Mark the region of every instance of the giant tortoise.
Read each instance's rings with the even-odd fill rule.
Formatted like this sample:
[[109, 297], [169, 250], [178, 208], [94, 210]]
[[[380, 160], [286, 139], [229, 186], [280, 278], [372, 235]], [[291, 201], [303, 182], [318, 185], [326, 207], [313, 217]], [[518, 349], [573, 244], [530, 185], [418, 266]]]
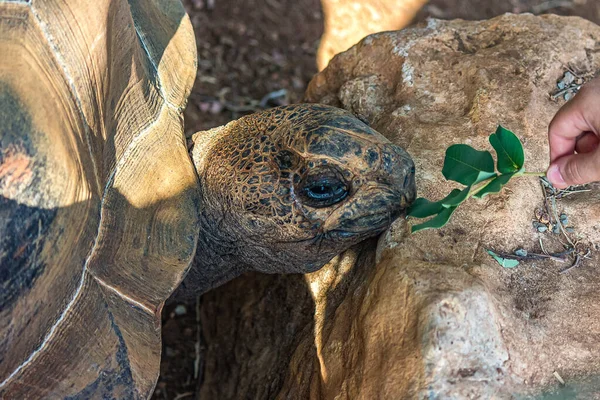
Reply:
[[414, 168], [410, 156], [346, 111], [322, 105], [294, 105], [268, 110], [193, 136], [189, 151], [183, 132], [182, 113], [196, 73], [196, 46], [190, 22], [179, 0], [0, 0], [0, 399], [70, 398], [148, 398], [157, 380], [161, 347], [160, 312], [165, 301], [184, 279], [178, 295], [199, 294], [249, 269], [273, 273], [303, 273], [318, 269], [337, 254], [363, 239], [381, 233], [414, 197]]

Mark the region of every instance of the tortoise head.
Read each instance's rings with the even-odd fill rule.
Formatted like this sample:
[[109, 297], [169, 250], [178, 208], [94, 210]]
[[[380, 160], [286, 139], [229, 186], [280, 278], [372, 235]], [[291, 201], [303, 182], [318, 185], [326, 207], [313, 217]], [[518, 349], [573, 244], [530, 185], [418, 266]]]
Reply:
[[328, 106], [303, 104], [276, 108], [242, 118], [227, 125], [194, 136], [193, 159], [199, 174], [202, 197], [202, 235], [213, 237], [220, 247], [227, 243], [225, 251], [229, 254], [235, 253], [245, 265], [263, 272], [309, 272], [318, 269], [332, 258], [352, 245], [384, 231], [415, 198], [414, 165], [408, 154], [348, 112]]

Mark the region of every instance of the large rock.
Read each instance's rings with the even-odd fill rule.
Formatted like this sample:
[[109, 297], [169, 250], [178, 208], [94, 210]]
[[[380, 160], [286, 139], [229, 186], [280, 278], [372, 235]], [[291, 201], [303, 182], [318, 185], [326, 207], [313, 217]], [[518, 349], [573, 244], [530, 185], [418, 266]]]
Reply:
[[[526, 261], [514, 269], [503, 268], [487, 254], [486, 249], [509, 253], [520, 247], [536, 253], [561, 251], [565, 237], [532, 228], [535, 210], [543, 205], [543, 192], [536, 177], [524, 177], [509, 183], [502, 193], [463, 205], [444, 229], [408, 235], [408, 222], [399, 219], [379, 241], [366, 242], [340, 256], [319, 272], [303, 277], [247, 276], [206, 295], [202, 309], [207, 358], [200, 398], [373, 399], [519, 398], [557, 392], [557, 398], [594, 398], [600, 395], [600, 352], [600, 276], [598, 272], [600, 235], [600, 195], [597, 188], [557, 200], [558, 213], [566, 212], [575, 231], [569, 234], [580, 250], [592, 251], [579, 267], [560, 274], [567, 264], [548, 260]], [[527, 170], [543, 171], [548, 165], [547, 125], [564, 100], [553, 101], [551, 95], [568, 67], [586, 78], [600, 70], [600, 27], [578, 18], [505, 15], [486, 22], [434, 21], [407, 30], [373, 35], [332, 60], [328, 68], [313, 79], [306, 94], [307, 100], [342, 106], [369, 120], [374, 128], [408, 150], [417, 164], [417, 184], [421, 196], [439, 200], [455, 186], [441, 176], [444, 151], [452, 143], [466, 143], [481, 149], [490, 147], [486, 139], [499, 123], [514, 131], [524, 141]], [[568, 384], [559, 386], [558, 375]]]

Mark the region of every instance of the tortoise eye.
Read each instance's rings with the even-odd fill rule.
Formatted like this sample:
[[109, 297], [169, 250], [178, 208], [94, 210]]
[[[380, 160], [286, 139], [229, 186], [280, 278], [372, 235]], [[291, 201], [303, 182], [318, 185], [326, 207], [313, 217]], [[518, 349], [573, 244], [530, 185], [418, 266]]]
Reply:
[[328, 167], [322, 167], [311, 170], [306, 178], [300, 184], [297, 193], [299, 193], [303, 203], [309, 206], [317, 208], [327, 207], [340, 202], [347, 197], [349, 190], [349, 185], [347, 185], [340, 173], [335, 169]]

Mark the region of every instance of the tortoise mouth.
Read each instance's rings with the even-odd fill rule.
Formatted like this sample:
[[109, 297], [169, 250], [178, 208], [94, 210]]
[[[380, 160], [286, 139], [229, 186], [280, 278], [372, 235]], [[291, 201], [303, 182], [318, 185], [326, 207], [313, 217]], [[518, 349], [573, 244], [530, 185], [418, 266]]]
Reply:
[[384, 232], [388, 227], [388, 225], [377, 228], [371, 228], [368, 230], [358, 231], [354, 231], [339, 229], [337, 229], [326, 232], [326, 236], [328, 239], [339, 240], [352, 240], [356, 242], [361, 241], [370, 237], [376, 236]]
[[395, 190], [387, 185], [371, 185], [362, 188], [348, 201], [328, 216], [323, 225], [323, 232], [350, 237], [361, 235], [366, 237], [375, 235], [384, 231], [398, 218], [414, 198], [414, 190]]
[[336, 227], [326, 232], [328, 236], [343, 238], [352, 238], [361, 237], [365, 238], [377, 235], [385, 231], [402, 213], [403, 209], [399, 208], [395, 208], [379, 212], [366, 214], [357, 216], [356, 218], [346, 220]]

